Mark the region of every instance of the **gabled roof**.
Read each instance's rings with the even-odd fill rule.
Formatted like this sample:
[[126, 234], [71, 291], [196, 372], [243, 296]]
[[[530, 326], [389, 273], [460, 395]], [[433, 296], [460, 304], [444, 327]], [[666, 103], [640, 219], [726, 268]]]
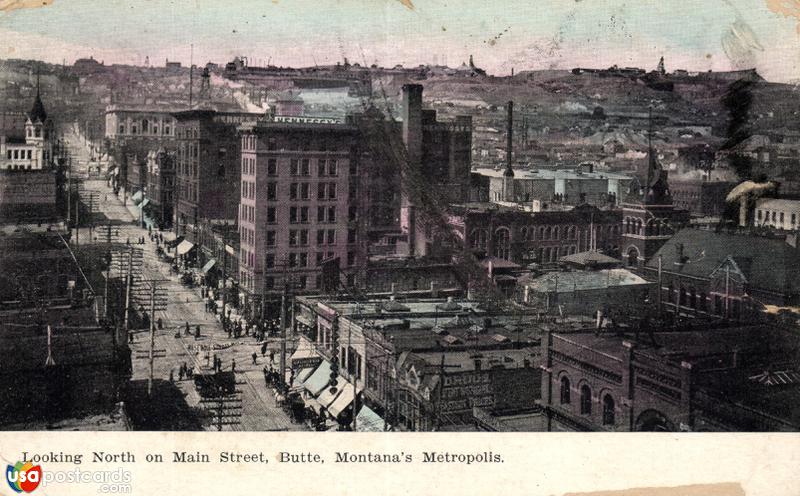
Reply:
[[784, 293], [800, 291], [800, 251], [786, 243], [784, 239], [740, 234], [731, 234], [706, 230], [692, 229], [683, 229], [668, 240], [646, 266], [655, 269], [661, 256], [663, 270], [676, 273], [681, 266], [677, 265], [679, 253], [679, 245], [683, 245], [683, 255], [686, 260], [680, 272], [686, 275], [708, 279], [730, 256], [752, 287]]

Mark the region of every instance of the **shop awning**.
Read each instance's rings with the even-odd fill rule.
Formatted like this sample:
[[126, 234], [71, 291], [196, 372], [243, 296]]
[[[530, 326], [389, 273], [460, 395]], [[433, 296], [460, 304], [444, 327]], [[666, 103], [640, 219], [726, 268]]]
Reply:
[[303, 315], [299, 314], [295, 316], [296, 321], [300, 323], [309, 327], [315, 327], [315, 323], [309, 318]]
[[216, 262], [216, 260], [214, 259], [210, 259], [202, 268], [202, 273], [206, 274], [207, 272], [213, 268]]
[[133, 202], [137, 203], [141, 201], [143, 196], [142, 191], [136, 191], [132, 196], [131, 198]]
[[328, 385], [330, 381], [331, 369], [331, 365], [328, 361], [323, 360], [310, 377], [305, 382], [305, 389], [315, 396], [319, 395]]
[[345, 383], [341, 388], [341, 392], [331, 404], [329, 405], [328, 410], [334, 417], [338, 417], [342, 412], [352, 404], [355, 397], [355, 389], [353, 385], [349, 383]]
[[292, 388], [298, 387], [302, 387], [306, 379], [313, 373], [314, 369], [312, 368], [304, 368], [299, 371], [293, 378]]
[[317, 398], [317, 399], [321, 405], [329, 409], [330, 405], [336, 400], [343, 390], [344, 379], [340, 377], [338, 380], [338, 384], [336, 388], [335, 387], [335, 392], [331, 392], [331, 386], [324, 387]]
[[179, 255], [183, 255], [187, 253], [194, 248], [195, 245], [189, 241], [185, 240], [183, 240], [177, 247], [177, 254]]
[[315, 367], [322, 361], [322, 357], [317, 353], [310, 342], [301, 340], [298, 347], [290, 357], [290, 366], [294, 369], [302, 368], [302, 369]]
[[181, 243], [184, 239], [184, 236], [180, 236], [175, 239], [170, 241], [165, 241], [165, 244], [170, 247], [174, 247]]
[[383, 432], [385, 422], [379, 415], [366, 405], [364, 405], [359, 411], [356, 417], [356, 432]]
[[145, 198], [143, 202], [141, 203], [140, 208], [144, 208], [145, 207], [150, 203], [150, 199]]

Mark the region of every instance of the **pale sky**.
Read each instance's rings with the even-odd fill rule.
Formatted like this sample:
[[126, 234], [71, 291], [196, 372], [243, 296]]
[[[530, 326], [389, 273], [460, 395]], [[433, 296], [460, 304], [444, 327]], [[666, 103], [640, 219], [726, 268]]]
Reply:
[[[34, 58], [57, 63], [91, 55], [108, 63], [142, 63], [148, 55], [152, 64], [163, 65], [166, 58], [189, 64], [190, 46], [194, 43], [194, 63], [227, 62], [236, 55], [247, 55], [252, 64], [269, 61], [277, 65], [307, 65], [333, 63], [347, 56], [350, 62], [412, 65], [445, 61], [455, 67], [474, 55], [476, 64], [498, 75], [529, 69], [624, 66], [638, 66], [653, 70], [660, 56], [665, 56], [667, 69], [722, 70], [755, 66], [765, 78], [775, 81], [800, 80], [800, 38], [797, 19], [771, 11], [766, 0], [415, 0], [411, 9], [399, 0], [50, 0], [51, 5], [0, 12], [0, 58]], [[0, 6], [30, 1], [41, 5], [43, 0], [0, 0]]]

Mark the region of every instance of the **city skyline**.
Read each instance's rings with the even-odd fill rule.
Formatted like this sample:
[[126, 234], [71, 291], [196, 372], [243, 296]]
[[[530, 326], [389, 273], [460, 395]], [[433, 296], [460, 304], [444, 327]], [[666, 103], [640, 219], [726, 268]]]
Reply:
[[[507, 75], [513, 70], [569, 69], [575, 67], [637, 66], [652, 70], [661, 56], [665, 57], [668, 70], [713, 71], [756, 68], [765, 79], [778, 82], [796, 81], [800, 72], [800, 57], [792, 48], [797, 42], [796, 22], [771, 1], [752, 7], [741, 1], [725, 0], [700, 4], [685, 0], [664, 5], [648, 2], [630, 6], [622, 2], [551, 2], [502, 10], [471, 1], [455, 7], [439, 0], [394, 1], [386, 0], [366, 5], [349, 0], [311, 8], [304, 2], [238, 2], [234, 5], [218, 5], [202, 0], [184, 6], [166, 2], [142, 4], [121, 0], [96, 4], [82, 0], [69, 2], [55, 1], [38, 8], [12, 8], [25, 2], [11, 2], [0, 15], [0, 37], [8, 41], [0, 49], [0, 59], [29, 58], [55, 63], [91, 56], [109, 63], [144, 65], [147, 57], [152, 65], [161, 65], [167, 60], [202, 65], [209, 61], [224, 63], [236, 56], [247, 56], [252, 65], [307, 66], [333, 64], [347, 58], [351, 63], [412, 66], [437, 63], [456, 67], [474, 55], [476, 65], [495, 75]], [[71, 24], [77, 11], [84, 18], [83, 29], [75, 30]], [[316, 48], [322, 45], [330, 48], [323, 52]]]

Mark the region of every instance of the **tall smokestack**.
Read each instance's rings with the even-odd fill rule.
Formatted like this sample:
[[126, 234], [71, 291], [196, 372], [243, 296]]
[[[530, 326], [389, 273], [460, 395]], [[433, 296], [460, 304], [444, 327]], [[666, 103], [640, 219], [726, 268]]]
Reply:
[[507, 105], [507, 142], [506, 165], [506, 173], [511, 170], [511, 175], [513, 175], [512, 163], [513, 145], [513, 101], [509, 101]]
[[503, 201], [510, 202], [514, 201], [514, 173], [512, 165], [513, 143], [513, 101], [509, 101], [507, 105], [507, 142], [506, 167], [503, 176]]
[[412, 165], [419, 165], [422, 155], [422, 97], [423, 89], [422, 85], [414, 84], [407, 84], [402, 86], [402, 94], [403, 98], [402, 107], [402, 132], [403, 140], [407, 149], [409, 159]]

